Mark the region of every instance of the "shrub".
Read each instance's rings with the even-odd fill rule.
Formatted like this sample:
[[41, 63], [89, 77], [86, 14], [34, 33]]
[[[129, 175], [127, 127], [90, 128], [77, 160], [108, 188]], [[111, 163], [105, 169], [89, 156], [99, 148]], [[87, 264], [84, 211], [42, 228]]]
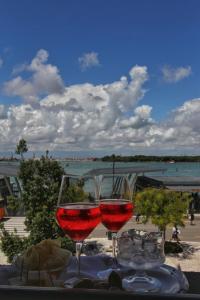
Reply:
[[20, 208], [20, 199], [15, 197], [16, 196], [11, 195], [7, 197], [7, 209], [11, 211], [12, 213], [12, 214], [16, 215], [16, 214]]
[[3, 226], [1, 226], [2, 233], [1, 234], [1, 245], [0, 243], [1, 249], [7, 257], [8, 262], [11, 263], [13, 260], [14, 256], [19, 254], [25, 250], [27, 248], [28, 244], [28, 239], [26, 238], [22, 238], [18, 236], [16, 231], [13, 233], [9, 233], [5, 230]]
[[71, 250], [74, 250], [73, 244], [64, 234], [57, 224], [55, 218], [55, 212], [61, 180], [64, 171], [57, 161], [52, 160], [47, 157], [41, 157], [41, 160], [36, 160], [30, 159], [26, 161], [21, 161], [20, 168], [19, 177], [22, 183], [22, 195], [21, 199], [25, 212], [25, 223], [27, 231], [31, 234], [26, 238], [21, 238], [15, 233], [9, 233], [4, 229], [2, 230], [1, 239], [1, 248], [11, 262], [14, 255], [20, 253], [30, 245], [38, 243], [42, 240], [50, 238], [52, 239], [61, 238], [62, 240], [62, 246]]
[[165, 253], [166, 254], [170, 254], [170, 253], [172, 254], [181, 253], [183, 252], [183, 248], [182, 247], [179, 243], [175, 242], [165, 241], [164, 249]]
[[165, 232], [168, 225], [172, 225], [176, 224], [184, 227], [184, 216], [188, 207], [190, 199], [189, 193], [184, 193], [180, 192], [172, 191], [165, 189], [148, 188], [137, 193], [135, 197], [135, 204], [137, 212], [143, 216], [143, 222], [146, 223], [150, 219], [154, 225], [158, 226], [159, 230], [164, 232], [165, 237]]

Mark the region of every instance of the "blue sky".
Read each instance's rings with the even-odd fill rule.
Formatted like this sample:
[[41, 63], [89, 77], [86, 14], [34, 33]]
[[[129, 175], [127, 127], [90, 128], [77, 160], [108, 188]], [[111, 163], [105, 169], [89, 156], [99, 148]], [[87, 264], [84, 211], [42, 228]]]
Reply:
[[[134, 106], [131, 102], [131, 94], [125, 96], [125, 102], [130, 98], [125, 110], [120, 98], [121, 90], [114, 100], [120, 102], [117, 108], [111, 110], [111, 114], [118, 109], [122, 112], [114, 116], [117, 122], [107, 125], [103, 125], [95, 131], [91, 131], [91, 135], [95, 136], [95, 140], [88, 141], [87, 133], [89, 127], [81, 134], [86, 137], [82, 142], [83, 150], [92, 149], [107, 149], [119, 146], [119, 135], [115, 140], [114, 144], [99, 139], [99, 135], [104, 136], [102, 129], [113, 134], [117, 128], [125, 128], [121, 125], [127, 117], [129, 124], [121, 135], [126, 135], [127, 139], [121, 144], [120, 149], [126, 144], [132, 153], [132, 147], [143, 152], [144, 148], [166, 150], [195, 152], [199, 145], [195, 142], [191, 145], [191, 140], [186, 144], [177, 141], [178, 132], [177, 127], [187, 127], [189, 133], [196, 136], [197, 124], [189, 125], [189, 115], [200, 110], [198, 100], [200, 96], [200, 63], [199, 59], [200, 47], [200, 20], [199, 16], [200, 4], [199, 0], [147, 0], [143, 1], [127, 0], [92, 0], [66, 0], [43, 0], [39, 1], [25, 0], [14, 1], [8, 0], [0, 0], [0, 102], [2, 113], [2, 132], [10, 125], [10, 115], [14, 114], [11, 107], [15, 105], [15, 113], [20, 110], [20, 118], [26, 120], [23, 124], [13, 123], [13, 127], [19, 127], [15, 134], [16, 140], [22, 137], [26, 138], [34, 149], [42, 149], [42, 144], [56, 150], [62, 150], [66, 147], [70, 150], [81, 150], [81, 137], [73, 133], [73, 128], [81, 125], [81, 121], [85, 122], [82, 114], [76, 124], [71, 123], [70, 132], [71, 140], [62, 145], [60, 141], [55, 141], [55, 132], [59, 133], [69, 127], [71, 115], [66, 114], [66, 124], [56, 128], [52, 129], [52, 124], [48, 123], [50, 132], [42, 132], [42, 138], [36, 138], [36, 126], [39, 134], [42, 125], [33, 120], [34, 136], [31, 136], [27, 118], [22, 111], [25, 105], [30, 105], [33, 117], [40, 114], [43, 109], [39, 109], [37, 105], [55, 93], [49, 86], [56, 85], [56, 92], [63, 93], [64, 89], [77, 85], [82, 90], [86, 82], [94, 86], [105, 86], [119, 81], [122, 76], [126, 76], [130, 83], [129, 71], [135, 66], [147, 67], [146, 79], [141, 79], [137, 92], [134, 90], [133, 98]], [[38, 71], [30, 64], [42, 48], [46, 53], [46, 57], [39, 63], [57, 68], [54, 73], [55, 82], [49, 81], [38, 88], [38, 81], [41, 81], [41, 71], [37, 80], [37, 88], [32, 86], [34, 74], [38, 77]], [[188, 124], [178, 123], [171, 111], [187, 111]], [[165, 147], [152, 139], [159, 139], [159, 127], [165, 132], [173, 128], [169, 133]], [[1, 141], [5, 146], [3, 150], [12, 148], [12, 136], [7, 140], [4, 136]], [[148, 123], [142, 122], [143, 132], [138, 132], [139, 126], [132, 118], [148, 119]], [[85, 98], [81, 96], [78, 101], [74, 95], [69, 99], [53, 101], [69, 103], [71, 98], [76, 100], [84, 105]], [[145, 116], [134, 112], [137, 106], [143, 107], [146, 112]], [[143, 135], [143, 140], [150, 140], [146, 144], [138, 139], [138, 135]], [[113, 100], [105, 105], [113, 108]], [[88, 109], [85, 114], [87, 121], [90, 114]], [[103, 106], [94, 111], [99, 114]], [[20, 77], [17, 83], [13, 81], [16, 77]], [[187, 108], [183, 107], [185, 102], [189, 103]], [[91, 119], [92, 127], [95, 120]], [[29, 90], [24, 93], [24, 87]], [[193, 111], [194, 104], [197, 108]], [[152, 107], [150, 113], [148, 107]]]

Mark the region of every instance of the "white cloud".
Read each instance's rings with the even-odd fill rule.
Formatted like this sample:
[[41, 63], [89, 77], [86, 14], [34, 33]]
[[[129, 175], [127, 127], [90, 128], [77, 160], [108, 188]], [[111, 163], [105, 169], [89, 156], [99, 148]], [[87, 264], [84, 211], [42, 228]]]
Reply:
[[[0, 120], [0, 124], [2, 132], [1, 142], [8, 147], [13, 147], [20, 137], [24, 137], [34, 150], [43, 148], [67, 150], [100, 148], [107, 144], [108, 148], [114, 146], [119, 147], [123, 144], [123, 130], [120, 129], [120, 122], [125, 119], [125, 115], [131, 111], [139, 120], [138, 122], [143, 122], [142, 127], [149, 126], [150, 114], [150, 107], [144, 106], [135, 110], [139, 101], [145, 94], [144, 84], [148, 78], [147, 67], [135, 66], [130, 70], [130, 77], [122, 76], [120, 80], [107, 84], [102, 85], [82, 84], [66, 87], [62, 94], [58, 94], [52, 93], [41, 100], [37, 106], [26, 104], [8, 107], [7, 120]], [[20, 94], [24, 98], [36, 95], [33, 76], [31, 81], [22, 79], [21, 76], [17, 76], [9, 84], [10, 91], [13, 91], [12, 95]], [[43, 65], [47, 58], [42, 52], [42, 56], [36, 57], [28, 67], [31, 71], [41, 69], [41, 59]], [[131, 126], [127, 129], [131, 131]], [[131, 135], [127, 130], [127, 135]]]
[[[25, 79], [19, 75], [4, 85], [8, 89], [9, 95], [14, 96], [18, 95], [25, 99], [40, 99], [37, 106], [29, 103], [8, 106], [0, 105], [0, 136], [1, 150], [14, 150], [16, 144], [21, 137], [25, 138], [33, 151], [46, 149], [53, 150], [79, 151], [88, 150], [93, 151], [101, 149], [114, 151], [120, 149], [121, 153], [128, 150], [133, 153], [134, 151], [141, 150], [146, 153], [151, 150], [154, 154], [164, 150], [188, 149], [192, 151], [200, 148], [200, 128], [199, 124], [200, 106], [200, 98], [187, 101], [171, 113], [170, 117], [161, 122], [156, 122], [152, 117], [152, 107], [148, 105], [141, 105], [140, 101], [144, 96], [146, 91], [144, 85], [148, 78], [147, 66], [134, 66], [130, 71], [128, 76], [123, 76], [118, 80], [105, 84], [94, 85], [89, 83], [73, 85], [64, 88], [57, 67], [47, 64], [48, 53], [42, 49], [26, 67], [26, 71], [31, 72], [31, 78]], [[63, 93], [57, 93], [59, 85]], [[45, 90], [49, 95], [41, 97]]]
[[171, 83], [174, 83], [179, 81], [191, 75], [192, 71], [191, 66], [183, 67], [174, 68], [170, 66], [164, 66], [161, 71], [162, 71], [162, 73], [164, 81]]
[[[85, 87], [81, 95], [81, 86], [77, 87], [77, 93], [76, 98], [71, 98], [71, 94], [75, 86], [67, 88], [63, 96], [58, 96], [59, 100], [56, 104], [54, 96], [49, 96], [41, 101], [41, 105], [35, 108], [28, 104], [16, 106], [11, 106], [6, 109], [2, 105], [0, 108], [0, 141], [3, 148], [13, 150], [20, 137], [26, 138], [31, 150], [64, 150], [68, 151], [77, 150], [81, 151], [86, 150], [91, 150], [93, 151], [102, 149], [105, 151], [110, 150], [114, 151], [120, 149], [121, 153], [128, 150], [132, 152], [142, 150], [145, 154], [152, 150], [152, 153], [159, 153], [159, 151], [175, 151], [182, 150], [182, 153], [187, 150], [193, 153], [199, 149], [200, 145], [200, 128], [199, 124], [200, 106], [200, 99], [189, 100], [173, 112], [169, 118], [162, 122], [156, 123], [151, 116], [151, 107], [147, 105], [136, 106], [133, 111], [132, 115], [125, 117], [124, 113], [112, 106], [109, 97], [103, 97], [101, 87], [96, 91], [92, 90], [93, 94], [92, 98], [87, 100]], [[95, 97], [101, 97], [101, 99], [95, 100]], [[135, 105], [137, 105], [137, 99], [135, 99]]]
[[84, 71], [89, 68], [97, 66], [101, 65], [100, 64], [98, 56], [98, 53], [94, 52], [89, 52], [91, 53], [86, 53], [82, 55], [82, 56], [78, 58], [78, 62], [79, 62], [81, 70]]
[[150, 115], [151, 113], [152, 107], [151, 107], [147, 105], [143, 105], [138, 107], [134, 110], [134, 115], [129, 118], [125, 118], [121, 120], [120, 124], [120, 128], [124, 129], [125, 128], [132, 128], [137, 129], [148, 126], [149, 125], [154, 124], [154, 122]]
[[152, 126], [151, 130], [151, 134], [154, 138], [154, 145], [161, 149], [187, 150], [191, 150], [191, 153], [199, 149], [200, 145], [200, 128], [199, 124], [200, 106], [200, 98], [187, 101], [181, 106], [174, 110], [169, 118], [163, 122], [159, 124]]
[[3, 60], [0, 56], [0, 69], [3, 65]]
[[42, 96], [50, 94], [58, 94], [64, 92], [64, 85], [58, 69], [57, 67], [47, 63], [48, 57], [48, 53], [46, 50], [40, 49], [29, 65], [22, 65], [16, 69], [13, 70], [14, 74], [21, 72], [25, 70], [32, 74], [29, 79], [24, 79], [20, 76], [18, 76], [9, 81], [5, 82], [4, 87], [4, 92], [9, 96], [18, 96], [23, 98], [25, 102], [30, 103], [34, 103], [38, 101]]
[[27, 80], [23, 80], [21, 76], [19, 76], [15, 78], [4, 84], [4, 89], [5, 93], [9, 96], [19, 96], [21, 97], [28, 102], [28, 101], [31, 102], [37, 99], [37, 92], [34, 86], [31, 82]]

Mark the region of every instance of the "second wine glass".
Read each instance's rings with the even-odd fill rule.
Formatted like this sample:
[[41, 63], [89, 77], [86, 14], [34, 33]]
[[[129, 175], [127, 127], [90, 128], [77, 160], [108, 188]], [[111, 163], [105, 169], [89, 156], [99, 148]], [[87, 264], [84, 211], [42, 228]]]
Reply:
[[101, 183], [100, 192], [99, 202], [102, 218], [101, 220], [103, 225], [108, 229], [111, 234], [112, 238], [112, 244], [113, 257], [116, 257], [116, 240], [118, 232], [133, 215], [133, 208], [132, 195], [129, 183], [127, 176], [120, 174], [116, 174], [112, 173], [114, 174], [104, 176]]
[[124, 199], [101, 199], [100, 201], [101, 221], [104, 226], [111, 232], [112, 236], [112, 241], [113, 245], [112, 250], [113, 257], [116, 257], [116, 240], [118, 231], [123, 227], [128, 220], [132, 217], [133, 213], [133, 205], [132, 201]]
[[[71, 183], [69, 177], [63, 175], [59, 196], [57, 208], [56, 213], [56, 219], [58, 224], [67, 236], [68, 236], [75, 242], [76, 246], [76, 255], [78, 263], [78, 276], [80, 276], [80, 257], [82, 245], [83, 242], [93, 230], [101, 221], [101, 215], [99, 205], [95, 202], [91, 202], [88, 198], [88, 194], [84, 192], [83, 183], [76, 179], [75, 183]], [[72, 202], [77, 200], [78, 198], [78, 202]]]

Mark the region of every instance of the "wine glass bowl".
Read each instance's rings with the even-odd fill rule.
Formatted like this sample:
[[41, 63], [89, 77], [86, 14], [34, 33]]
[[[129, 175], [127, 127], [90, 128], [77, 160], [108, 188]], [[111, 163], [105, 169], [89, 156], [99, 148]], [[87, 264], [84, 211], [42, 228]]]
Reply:
[[70, 203], [60, 204], [57, 209], [56, 214], [56, 218], [59, 225], [62, 229], [73, 241], [80, 242], [84, 240], [93, 230], [101, 221], [101, 215], [99, 207], [96, 203], [87, 203], [81, 202], [83, 203]]
[[123, 199], [104, 199], [100, 200], [100, 209], [102, 216], [101, 222], [108, 230], [114, 232], [118, 232], [131, 217], [132, 217], [133, 213], [133, 204], [131, 201]]

